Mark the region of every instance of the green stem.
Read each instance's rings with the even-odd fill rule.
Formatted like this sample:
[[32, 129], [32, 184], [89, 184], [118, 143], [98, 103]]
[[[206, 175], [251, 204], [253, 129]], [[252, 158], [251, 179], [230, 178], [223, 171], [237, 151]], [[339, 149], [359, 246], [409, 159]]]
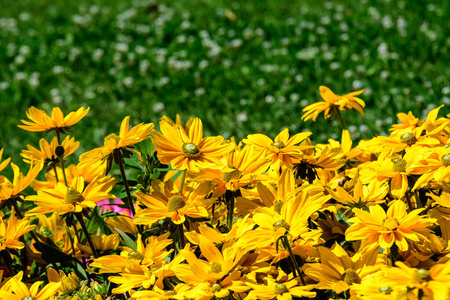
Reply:
[[212, 209], [210, 221], [211, 225], [213, 225], [214, 221], [215, 204], [215, 201], [212, 205], [212, 207], [211, 211]]
[[225, 195], [226, 196], [227, 212], [227, 225], [229, 230], [231, 230], [233, 222], [234, 205], [235, 197], [234, 192], [230, 191], [227, 191]]
[[[415, 193], [415, 198], [417, 205], [418, 208], [422, 208], [424, 207], [419, 195], [418, 190], [416, 190]], [[426, 206], [426, 203], [425, 204]]]
[[405, 194], [407, 201], [408, 207], [410, 212], [414, 210], [414, 208], [412, 206], [410, 197], [410, 193], [407, 191]]
[[184, 248], [185, 246], [185, 240], [183, 224], [179, 224], [178, 226], [179, 232], [179, 248], [180, 250]]
[[72, 252], [72, 256], [75, 257], [75, 250], [73, 238], [71, 234], [68, 226], [65, 226], [66, 232], [67, 236], [68, 235], [71, 245]]
[[125, 189], [127, 196], [127, 204], [132, 214], [132, 218], [134, 217], [135, 213], [134, 205], [133, 204], [129, 186], [126, 176], [123, 163], [123, 159], [124, 158], [120, 157], [118, 164], [120, 171], [122, 179]]
[[[63, 154], [58, 156], [61, 165], [63, 177], [65, 185], [68, 186], [67, 180], [65, 172], [64, 161], [64, 152]], [[64, 147], [61, 144], [61, 140], [59, 131], [56, 130], [56, 134], [58, 143], [58, 146]]]
[[387, 251], [387, 255], [386, 264], [389, 266], [393, 266], [393, 259], [392, 254], [390, 248], [387, 248], [386, 251]]
[[338, 106], [334, 106], [336, 111], [336, 113], [338, 117], [340, 124], [343, 130], [347, 129], [346, 128], [341, 114], [340, 110]]
[[89, 233], [86, 227], [83, 217], [81, 213], [75, 213], [75, 215], [81, 226], [85, 236], [91, 249], [93, 254], [95, 258], [98, 258], [99, 256], [96, 250]]
[[180, 186], [179, 191], [181, 195], [183, 191], [183, 190], [186, 177], [187, 169], [184, 169], [182, 172], [181, 183], [180, 181]]
[[291, 260], [297, 273], [300, 278], [303, 285], [304, 285], [305, 287], [306, 283], [302, 275], [299, 267], [294, 255], [290, 246], [289, 243], [288, 239], [286, 235], [284, 235], [283, 238], [284, 247], [288, 250]]
[[53, 163], [53, 169], [55, 173], [55, 176], [56, 182], [59, 182], [59, 180], [57, 172], [56, 164]]

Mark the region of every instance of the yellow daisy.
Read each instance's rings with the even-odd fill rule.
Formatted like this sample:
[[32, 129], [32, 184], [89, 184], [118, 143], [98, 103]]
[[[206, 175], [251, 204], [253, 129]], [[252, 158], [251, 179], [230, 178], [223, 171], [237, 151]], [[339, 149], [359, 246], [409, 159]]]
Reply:
[[34, 166], [30, 166], [30, 168], [26, 176], [21, 173], [19, 168], [16, 164], [10, 163], [14, 173], [14, 178], [12, 183], [4, 176], [0, 176], [0, 202], [6, 201], [12, 199], [20, 198], [24, 189], [29, 186], [32, 181], [36, 178], [42, 168], [42, 163], [38, 164]]
[[395, 243], [401, 251], [407, 251], [409, 247], [408, 241], [418, 242], [421, 240], [427, 240], [427, 236], [429, 232], [428, 226], [432, 225], [437, 220], [419, 215], [424, 209], [416, 209], [407, 214], [407, 205], [402, 200], [394, 200], [391, 204], [386, 213], [380, 205], [369, 206], [369, 212], [356, 208], [352, 210], [356, 216], [347, 220], [351, 225], [346, 232], [346, 238], [348, 241], [361, 240], [363, 245], [377, 244], [384, 249], [389, 249]]
[[200, 118], [195, 118], [186, 124], [186, 129], [176, 124], [172, 125], [166, 121], [161, 121], [160, 126], [161, 134], [155, 130], [152, 131], [153, 138], [152, 139], [157, 151], [157, 156], [161, 163], [166, 164], [171, 164], [173, 168], [181, 170], [189, 169], [190, 170], [195, 170], [219, 163], [219, 159], [230, 152], [235, 147], [235, 143], [225, 143], [223, 137], [219, 136], [213, 137], [203, 137], [203, 126]]
[[31, 195], [26, 198], [27, 201], [34, 201], [38, 206], [25, 214], [29, 216], [56, 212], [60, 215], [62, 215], [69, 213], [78, 213], [86, 209], [92, 208], [96, 206], [96, 202], [106, 199], [110, 199], [115, 196], [109, 193], [109, 192], [118, 181], [109, 175], [107, 180], [94, 180], [85, 187], [85, 182], [83, 177], [78, 177], [74, 179], [68, 187], [58, 181], [53, 189], [38, 190], [38, 195]]
[[311, 119], [315, 122], [317, 117], [323, 111], [326, 119], [333, 115], [333, 109], [345, 110], [356, 109], [363, 115], [365, 114], [362, 109], [365, 105], [364, 101], [354, 96], [361, 94], [364, 90], [357, 91], [341, 96], [334, 94], [329, 88], [324, 86], [319, 86], [320, 94], [324, 101], [311, 104], [302, 110], [306, 113], [300, 118], [304, 121]]
[[254, 134], [248, 135], [247, 139], [242, 140], [244, 143], [253, 145], [258, 152], [266, 151], [266, 157], [271, 158], [272, 160], [272, 164], [277, 163], [275, 162], [280, 161], [285, 165], [292, 169], [293, 167], [292, 155], [295, 155], [296, 153], [294, 149], [300, 149], [302, 148], [296, 145], [304, 140], [312, 134], [311, 132], [306, 132], [298, 133], [293, 136], [289, 138], [289, 131], [287, 127], [279, 134], [273, 140], [265, 135], [261, 134]]
[[89, 106], [86, 110], [83, 106], [74, 112], [70, 112], [68, 115], [64, 116], [60, 108], [58, 107], [53, 108], [51, 116], [47, 115], [45, 111], [36, 108], [32, 106], [27, 112], [27, 116], [31, 121], [22, 120], [20, 121], [26, 125], [18, 125], [18, 127], [28, 131], [38, 132], [43, 131], [46, 133], [53, 131], [64, 133], [67, 131], [71, 131], [72, 126], [83, 118], [89, 111]]
[[119, 136], [113, 133], [105, 137], [104, 145], [102, 147], [96, 148], [85, 153], [80, 156], [80, 164], [81, 166], [93, 164], [99, 161], [106, 160], [108, 173], [111, 167], [113, 161], [118, 164], [120, 159], [131, 157], [134, 150], [133, 145], [150, 137], [151, 132], [154, 127], [153, 123], [144, 124], [142, 123], [132, 127], [130, 130], [129, 125], [129, 116], [126, 116], [122, 122], [120, 128]]
[[[58, 163], [59, 161], [58, 155], [56, 153], [56, 148], [59, 146], [57, 137], [54, 137], [50, 144], [44, 138], [40, 140], [39, 144], [40, 146], [40, 150], [30, 145], [26, 145], [28, 150], [23, 150], [21, 154], [23, 161], [29, 164], [36, 164], [41, 161], [44, 161], [45, 165], [50, 165], [50, 167], [52, 163]], [[80, 143], [79, 142], [75, 142], [75, 138], [68, 136], [67, 135], [61, 144], [64, 150], [63, 156], [64, 158], [75, 152], [78, 148]]]
[[318, 281], [317, 288], [320, 289], [332, 289], [338, 294], [351, 288], [351, 285], [355, 283], [360, 283], [362, 278], [378, 270], [376, 264], [378, 253], [378, 247], [373, 247], [369, 250], [365, 249], [362, 251], [357, 253], [351, 257], [349, 255], [339, 244], [335, 243], [331, 249], [324, 247], [318, 247], [321, 263], [306, 264], [304, 268], [306, 268], [305, 273], [311, 278]]
[[0, 290], [0, 299], [9, 300], [26, 300], [30, 299], [37, 300], [45, 300], [49, 299], [53, 296], [56, 296], [58, 291], [61, 287], [61, 283], [51, 282], [47, 284], [41, 289], [39, 289], [43, 282], [44, 281], [36, 281], [29, 287], [24, 283], [14, 279], [12, 279], [10, 283], [10, 290]]
[[23, 242], [19, 241], [19, 238], [23, 236], [26, 233], [34, 229], [37, 225], [30, 225], [30, 220], [25, 219], [17, 220], [15, 215], [14, 206], [11, 210], [11, 215], [7, 221], [2, 218], [0, 220], [0, 251], [7, 249], [21, 249], [25, 246]]

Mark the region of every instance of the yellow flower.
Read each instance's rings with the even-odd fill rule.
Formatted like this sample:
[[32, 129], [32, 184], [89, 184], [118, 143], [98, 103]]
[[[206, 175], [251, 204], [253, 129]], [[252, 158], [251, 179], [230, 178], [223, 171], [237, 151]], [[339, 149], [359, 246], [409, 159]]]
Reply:
[[315, 285], [309, 285], [303, 286], [300, 284], [298, 279], [286, 279], [289, 277], [281, 271], [277, 278], [267, 277], [265, 278], [266, 284], [256, 284], [249, 282], [245, 283], [252, 288], [246, 299], [252, 300], [255, 299], [268, 300], [272, 299], [283, 300], [291, 300], [293, 296], [301, 298], [305, 297], [310, 298], [316, 297], [316, 292], [310, 290], [315, 289]]
[[18, 125], [18, 127], [28, 131], [38, 132], [43, 131], [46, 133], [53, 131], [57, 131], [63, 133], [66, 131], [71, 131], [72, 126], [83, 118], [89, 111], [89, 106], [86, 110], [83, 106], [74, 112], [70, 112], [65, 118], [59, 107], [54, 107], [52, 111], [52, 115], [48, 116], [45, 111], [36, 108], [32, 106], [27, 112], [27, 116], [32, 122], [24, 120], [20, 121], [26, 125]]
[[389, 157], [394, 154], [403, 151], [421, 151], [419, 147], [431, 148], [441, 145], [440, 141], [427, 135], [422, 135], [422, 131], [416, 129], [412, 132], [408, 132], [404, 133], [399, 136], [394, 136], [392, 135], [388, 137], [384, 136], [379, 136], [368, 141], [364, 146], [364, 148], [371, 152], [376, 153], [380, 153], [379, 158]]
[[183, 224], [186, 218], [186, 216], [194, 218], [204, 218], [209, 216], [208, 211], [202, 205], [201, 201], [203, 197], [194, 192], [194, 189], [185, 189], [182, 194], [176, 191], [172, 191], [168, 190], [163, 193], [155, 191], [149, 195], [139, 191], [134, 194], [147, 208], [139, 211], [134, 218], [134, 224], [143, 224], [150, 225], [161, 219], [170, 218], [174, 224]]
[[352, 193], [347, 192], [345, 189], [339, 186], [336, 187], [336, 192], [329, 188], [325, 188], [331, 196], [336, 200], [341, 203], [350, 207], [354, 207], [363, 208], [367, 206], [383, 203], [384, 199], [388, 192], [388, 186], [382, 182], [374, 181], [367, 185], [363, 185], [359, 179], [353, 189]]
[[165, 121], [160, 121], [160, 127], [161, 133], [154, 130], [152, 131], [153, 139], [152, 139], [157, 151], [158, 159], [164, 164], [171, 164], [173, 168], [183, 170], [185, 169], [194, 170], [216, 164], [219, 164], [219, 159], [230, 152], [236, 146], [232, 143], [225, 143], [223, 137], [219, 136], [213, 137], [203, 137], [203, 126], [200, 118], [195, 118], [187, 122], [186, 129], [176, 124], [172, 125]]
[[445, 118], [437, 119], [439, 111], [444, 105], [442, 105], [434, 109], [429, 112], [425, 120], [422, 120], [416, 117], [410, 112], [406, 115], [405, 113], [400, 113], [396, 115], [402, 123], [392, 125], [390, 131], [392, 131], [392, 135], [399, 136], [409, 132], [418, 132], [422, 134], [425, 132], [430, 135], [440, 140], [440, 132], [447, 126], [450, 121]]
[[26, 219], [17, 220], [15, 215], [14, 206], [11, 210], [11, 214], [9, 219], [10, 220], [6, 221], [2, 218], [0, 221], [0, 251], [7, 249], [22, 249], [25, 245], [18, 239], [26, 233], [34, 229], [37, 225], [30, 225], [30, 221]]
[[407, 214], [406, 205], [402, 200], [394, 200], [391, 204], [386, 213], [380, 205], [369, 206], [369, 213], [358, 208], [352, 209], [356, 216], [347, 220], [351, 225], [346, 232], [346, 238], [348, 241], [357, 240], [362, 240], [363, 245], [377, 244], [384, 249], [389, 249], [395, 243], [401, 251], [407, 251], [409, 246], [408, 241], [418, 242], [423, 239], [427, 240], [426, 236], [429, 232], [428, 226], [432, 225], [437, 220], [423, 216], [418, 216], [424, 209], [416, 209]]
[[[144, 271], [148, 267], [160, 262], [165, 262], [164, 258], [168, 256], [173, 250], [166, 250], [166, 247], [172, 244], [172, 240], [167, 238], [170, 233], [166, 233], [159, 236], [153, 236], [146, 240], [146, 246], [144, 246], [141, 235], [138, 235], [138, 239], [136, 241], [136, 249], [132, 249], [125, 246], [119, 255], [105, 255], [95, 259], [89, 266], [93, 268], [99, 268], [99, 274], [110, 273], [116, 273], [131, 272], [144, 274]], [[147, 267], [143, 270], [141, 267]]]
[[29, 288], [23, 283], [15, 279], [11, 279], [10, 285], [11, 287], [11, 291], [0, 290], [0, 299], [7, 300], [26, 300], [30, 299], [37, 300], [46, 300], [50, 298], [56, 294], [60, 288], [61, 284], [59, 283], [51, 282], [47, 284], [41, 289], [38, 288], [42, 285], [43, 281], [37, 281], [32, 284]]
[[223, 158], [220, 161], [219, 165], [204, 169], [200, 169], [200, 171], [193, 174], [192, 181], [203, 182], [210, 182], [216, 187], [212, 197], [221, 197], [227, 190], [232, 191], [236, 191], [264, 179], [262, 174], [266, 171], [270, 162], [269, 159], [264, 158], [265, 156], [263, 152], [256, 152], [253, 146], [244, 146], [244, 149], [235, 149]]
[[[318, 170], [323, 169], [326, 171], [335, 171], [345, 165], [344, 155], [341, 148], [332, 148], [328, 145], [324, 145], [320, 146], [318, 145], [312, 149], [306, 149], [302, 151], [297, 151], [296, 158], [294, 165], [295, 176], [304, 179], [308, 179], [311, 184], [318, 176]], [[311, 142], [308, 137], [300, 146], [310, 146]]]
[[172, 240], [166, 239], [170, 233], [166, 233], [157, 237], [153, 236], [146, 240], [147, 244], [145, 248], [142, 239], [138, 234], [137, 244], [137, 248], [133, 250], [125, 246], [119, 255], [106, 255], [96, 259], [89, 266], [93, 268], [100, 268], [99, 273], [118, 273], [117, 276], [109, 276], [108, 280], [119, 285], [111, 291], [118, 294], [128, 292], [133, 288], [143, 287], [146, 289], [153, 285], [161, 289], [164, 289], [163, 279], [168, 276], [174, 276], [174, 272], [171, 268], [180, 264], [184, 259], [180, 256], [175, 257], [169, 264], [165, 259], [173, 250], [168, 251], [164, 248], [172, 244]]
[[12, 199], [20, 198], [22, 196], [22, 192], [36, 177], [39, 173], [42, 168], [42, 162], [34, 166], [30, 166], [30, 168], [26, 176], [21, 173], [18, 166], [12, 163], [11, 164], [14, 174], [14, 178], [12, 184], [5, 176], [0, 176], [0, 202], [6, 201]]
[[[50, 145], [44, 138], [40, 140], [40, 150], [30, 145], [27, 145], [28, 150], [22, 150], [21, 156], [24, 158], [23, 161], [29, 164], [36, 164], [41, 161], [44, 161], [45, 165], [59, 162], [58, 156], [56, 153], [56, 149], [58, 146], [58, 142], [57, 137], [54, 137]], [[73, 153], [78, 149], [80, 142], [75, 142], [75, 138], [71, 138], [67, 135], [61, 144], [64, 150], [63, 156], [64, 158]]]
[[141, 300], [152, 300], [157, 299], [161, 300], [180, 299], [186, 299], [185, 294], [187, 291], [191, 289], [191, 286], [181, 283], [180, 283], [175, 286], [173, 290], [164, 290], [159, 288], [155, 286], [152, 290], [143, 290], [135, 292], [132, 297]]
[[294, 149], [301, 149], [301, 147], [297, 145], [308, 137], [313, 133], [307, 132], [298, 133], [293, 136], [289, 139], [289, 131], [287, 127], [281, 133], [276, 136], [274, 140], [271, 139], [265, 135], [261, 134], [254, 134], [248, 135], [247, 139], [242, 140], [244, 143], [253, 145], [258, 152], [266, 151], [266, 156], [272, 160], [272, 164], [276, 163], [277, 161], [281, 161], [283, 164], [292, 169], [293, 167], [292, 155], [295, 155], [296, 153]]
[[66, 186], [60, 182], [56, 183], [55, 188], [51, 189], [39, 190], [37, 195], [31, 195], [26, 198], [27, 201], [33, 201], [39, 206], [27, 212], [26, 215], [31, 216], [47, 213], [56, 212], [60, 215], [63, 215], [69, 213], [78, 213], [85, 209], [96, 207], [96, 202], [114, 197], [114, 195], [108, 193], [118, 181], [109, 175], [107, 180], [103, 180], [101, 178], [92, 182], [85, 186], [85, 182], [83, 177], [78, 177], [73, 180], [69, 187]]
[[364, 90], [357, 91], [341, 96], [335, 94], [328, 88], [324, 86], [320, 86], [319, 90], [321, 95], [324, 101], [311, 104], [302, 110], [306, 113], [300, 118], [304, 121], [311, 119], [315, 122], [317, 117], [323, 111], [326, 119], [333, 115], [333, 109], [345, 110], [356, 109], [363, 115], [365, 114], [362, 109], [365, 105], [364, 101], [354, 96], [361, 94]]
[[367, 164], [361, 172], [361, 174], [366, 182], [370, 182], [389, 183], [391, 195], [397, 199], [402, 199], [405, 195], [408, 189], [408, 178], [412, 175], [419, 175], [423, 173], [418, 172], [416, 167], [422, 155], [421, 147], [414, 149], [420, 151], [413, 151], [411, 150], [405, 153], [403, 157], [399, 156], [395, 156], [392, 158], [381, 158], [377, 161], [372, 162]]
[[427, 299], [444, 300], [448, 299], [450, 290], [450, 261], [443, 264], [436, 264], [429, 269], [420, 269], [408, 267], [407, 265], [402, 262], [396, 262], [397, 267], [387, 268], [386, 273], [386, 277], [391, 283], [391, 287], [395, 290], [406, 286], [409, 289], [418, 289], [422, 290], [424, 295]]
[[331, 249], [324, 247], [318, 247], [321, 263], [306, 264], [305, 267], [306, 268], [305, 272], [307, 276], [319, 282], [316, 287], [319, 289], [332, 289], [338, 294], [351, 288], [352, 284], [361, 282], [361, 279], [370, 274], [376, 272], [378, 268], [375, 264], [377, 260], [378, 252], [378, 247], [373, 247], [369, 249], [364, 249], [351, 257], [349, 255], [339, 244], [335, 243]]
[[[80, 162], [77, 166], [72, 164], [65, 168], [66, 178], [69, 185], [70, 185], [73, 179], [81, 176], [85, 179], [85, 184], [88, 184], [93, 181], [96, 177], [103, 178], [103, 180], [108, 180], [108, 177], [104, 175], [106, 175], [106, 161], [100, 161], [88, 165], [86, 164], [82, 166]], [[55, 169], [50, 169], [45, 175], [46, 181], [42, 181], [34, 180], [30, 185], [35, 191], [42, 189], [49, 189], [54, 188], [56, 183], [59, 182], [64, 183], [63, 172], [60, 167], [56, 167], [56, 177], [55, 174]]]
[[225, 297], [229, 295], [230, 291], [243, 292], [249, 289], [244, 283], [240, 281], [240, 272], [235, 269], [236, 266], [245, 253], [241, 247], [234, 247], [234, 243], [227, 243], [223, 245], [220, 252], [213, 243], [203, 236], [200, 236], [200, 249], [202, 254], [208, 260], [198, 259], [194, 253], [186, 249], [180, 250], [180, 255], [185, 258], [190, 267], [177, 266], [174, 271], [178, 277], [188, 284], [197, 285], [196, 290], [200, 291], [210, 297], [215, 296], [219, 298]]
[[105, 137], [104, 145], [102, 147], [96, 148], [85, 153], [80, 156], [80, 164], [81, 166], [93, 164], [103, 160], [107, 160], [107, 173], [109, 172], [113, 160], [118, 164], [118, 159], [131, 157], [134, 150], [133, 145], [150, 137], [151, 132], [154, 127], [153, 123], [144, 124], [142, 123], [132, 127], [130, 130], [129, 125], [129, 116], [126, 116], [122, 122], [120, 128], [119, 136], [113, 133]]
[[437, 147], [425, 154], [422, 160], [416, 164], [416, 168], [421, 168], [419, 169], [423, 171], [423, 175], [418, 178], [412, 190], [415, 190], [422, 187], [428, 183], [433, 180], [437, 182], [442, 182], [450, 180], [450, 148], [446, 147]]

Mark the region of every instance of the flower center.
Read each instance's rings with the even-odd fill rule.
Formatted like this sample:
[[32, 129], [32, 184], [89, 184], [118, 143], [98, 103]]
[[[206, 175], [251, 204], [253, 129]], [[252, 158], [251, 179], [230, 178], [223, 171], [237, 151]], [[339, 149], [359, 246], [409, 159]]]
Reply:
[[279, 215], [281, 212], [281, 210], [283, 206], [284, 202], [281, 200], [277, 200], [276, 202], [275, 200], [274, 207], [274, 212], [278, 213]]
[[222, 267], [221, 263], [215, 262], [213, 262], [211, 266], [211, 272], [215, 274], [221, 273], [222, 271]]
[[178, 210], [182, 208], [186, 205], [185, 202], [181, 196], [177, 195], [173, 195], [169, 200], [167, 206], [168, 213], [169, 212], [173, 212]]
[[360, 280], [359, 276], [355, 270], [351, 269], [346, 269], [342, 275], [342, 280], [349, 285], [355, 283], [360, 283], [361, 280]]
[[273, 229], [275, 232], [278, 228], [282, 227], [286, 229], [287, 230], [291, 229], [290, 228], [290, 225], [285, 221], [283, 220], [282, 220], [275, 222], [273, 225]]
[[52, 231], [48, 228], [44, 226], [42, 226], [39, 231], [39, 234], [46, 236], [50, 236], [52, 233]]
[[430, 281], [432, 279], [429, 271], [424, 269], [419, 269], [414, 272], [413, 277], [414, 280], [420, 282]]
[[390, 294], [392, 292], [392, 288], [388, 286], [384, 286], [379, 288], [380, 293], [386, 294]]
[[120, 140], [120, 137], [113, 133], [110, 134], [105, 137], [105, 142], [107, 141], [114, 140], [116, 144], [118, 144]]
[[447, 155], [443, 155], [441, 158], [441, 162], [443, 166], [449, 166], [450, 164], [450, 154], [445, 154]]
[[272, 146], [277, 147], [275, 148], [281, 149], [285, 147], [284, 143], [280, 141], [278, 142], [276, 142], [272, 143]]
[[26, 296], [21, 299], [23, 300], [36, 300], [36, 298], [31, 296]]
[[399, 224], [396, 218], [385, 218], [382, 223], [382, 227], [389, 230], [395, 230], [399, 225]]
[[279, 284], [275, 286], [275, 288], [274, 292], [277, 294], [281, 294], [289, 292], [289, 291], [286, 285], [284, 284]]
[[415, 143], [416, 143], [417, 140], [414, 134], [412, 133], [404, 133], [400, 138], [400, 140], [401, 142], [410, 146]]
[[396, 172], [405, 172], [407, 163], [406, 160], [402, 159], [394, 159], [392, 160], [393, 164], [393, 171]]
[[143, 259], [145, 258], [143, 254], [138, 251], [131, 251], [128, 255], [128, 259], [144, 260]]
[[75, 205], [75, 204], [83, 201], [84, 199], [83, 195], [75, 189], [71, 187], [70, 186], [67, 190], [65, 197], [65, 199], [64, 199], [66, 204], [70, 204]]
[[220, 284], [216, 283], [215, 283], [211, 286], [210, 291], [213, 293], [220, 291], [222, 288]]
[[182, 147], [182, 153], [185, 157], [192, 158], [196, 158], [200, 156], [201, 155], [200, 150], [195, 144], [191, 143], [184, 143]]
[[231, 180], [238, 180], [241, 176], [241, 172], [235, 167], [231, 165], [229, 165], [223, 169], [222, 172], [222, 180], [225, 181], [229, 182]]

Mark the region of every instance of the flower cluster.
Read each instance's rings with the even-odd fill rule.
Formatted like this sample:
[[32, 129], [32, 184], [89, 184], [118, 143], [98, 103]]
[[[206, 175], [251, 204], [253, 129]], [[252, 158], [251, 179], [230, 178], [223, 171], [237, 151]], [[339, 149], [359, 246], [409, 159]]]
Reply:
[[[122, 121], [119, 135], [112, 133], [105, 138], [104, 145], [80, 155], [78, 165], [65, 165], [78, 146], [73, 137], [61, 138], [90, 110], [81, 108], [65, 117], [57, 107], [51, 116], [35, 108], [30, 109], [23, 129], [57, 134], [51, 143], [41, 139], [40, 150], [28, 145], [21, 155], [31, 167], [25, 177], [13, 162], [14, 180], [0, 176], [0, 192], [3, 214], [0, 225], [0, 252], [3, 259], [5, 280], [0, 289], [0, 299], [121, 299], [289, 299], [447, 299], [450, 294], [449, 240], [450, 236], [450, 118], [437, 117], [442, 106], [430, 111], [424, 121], [411, 114], [398, 114], [401, 123], [392, 125], [390, 137], [380, 136], [354, 144], [348, 131], [343, 128], [341, 141], [330, 139], [327, 144], [312, 144], [310, 131], [291, 134], [285, 128], [273, 139], [263, 134], [250, 134], [242, 142], [217, 136], [204, 136], [202, 120], [192, 117], [184, 125], [178, 116], [175, 121], [167, 117], [161, 119], [158, 126], [142, 123], [131, 127], [129, 116]], [[354, 108], [362, 113], [363, 101], [356, 97], [361, 91], [338, 97], [327, 87], [320, 87], [325, 103], [307, 107], [303, 120], [314, 119], [323, 111], [328, 118], [332, 109], [345, 128], [340, 112]], [[10, 164], [10, 158], [3, 161], [0, 150], [0, 171]], [[35, 180], [46, 164], [45, 181]], [[24, 192], [29, 186], [35, 190], [29, 196]]]

